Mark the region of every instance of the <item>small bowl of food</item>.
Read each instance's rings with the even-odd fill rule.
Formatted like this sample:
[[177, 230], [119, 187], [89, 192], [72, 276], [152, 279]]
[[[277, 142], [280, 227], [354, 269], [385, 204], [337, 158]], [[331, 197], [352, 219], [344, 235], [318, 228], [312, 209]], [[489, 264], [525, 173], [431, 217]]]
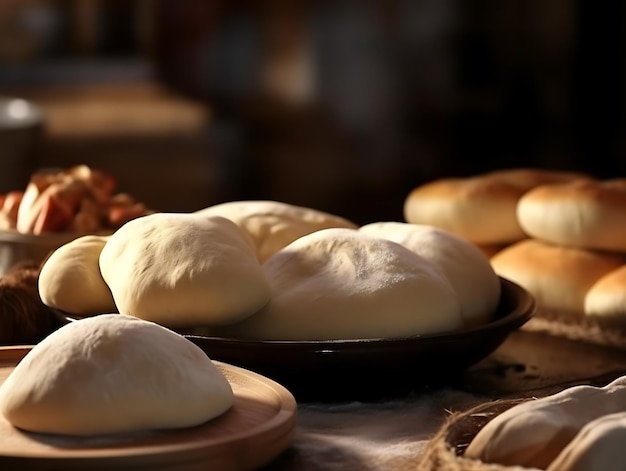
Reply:
[[86, 165], [79, 165], [66, 169], [42, 169], [33, 174], [25, 189], [16, 190], [0, 195], [0, 275], [7, 273], [11, 268], [22, 263], [39, 264], [53, 251], [62, 245], [82, 235], [91, 234], [109, 234], [129, 220], [149, 213], [144, 204], [137, 201], [129, 194], [116, 192], [116, 180], [104, 171], [93, 169]]

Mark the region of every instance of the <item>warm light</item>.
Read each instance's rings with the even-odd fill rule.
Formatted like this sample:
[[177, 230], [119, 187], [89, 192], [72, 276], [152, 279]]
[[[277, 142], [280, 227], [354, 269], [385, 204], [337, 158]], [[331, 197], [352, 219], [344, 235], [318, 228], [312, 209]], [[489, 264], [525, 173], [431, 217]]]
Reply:
[[10, 101], [7, 105], [7, 115], [11, 118], [21, 120], [29, 117], [31, 110], [28, 102], [22, 99], [15, 99]]

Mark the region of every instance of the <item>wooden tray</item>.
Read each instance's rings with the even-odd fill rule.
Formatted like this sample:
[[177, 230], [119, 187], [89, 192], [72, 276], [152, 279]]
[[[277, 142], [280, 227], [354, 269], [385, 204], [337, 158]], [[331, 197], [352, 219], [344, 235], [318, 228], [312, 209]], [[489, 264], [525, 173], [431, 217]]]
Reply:
[[[170, 470], [183, 471], [214, 469], [235, 471], [255, 469], [269, 463], [291, 444], [295, 427], [297, 404], [292, 394], [281, 385], [265, 377], [242, 368], [216, 361], [215, 363], [226, 376], [233, 388], [235, 399], [233, 407], [223, 415], [203, 425], [181, 430], [82, 438], [25, 432], [12, 427], [4, 418], [0, 417], [0, 469], [41, 470], [117, 470], [121, 469], [140, 470]], [[0, 347], [0, 384], [4, 381], [18, 363], [30, 350], [30, 346]]]

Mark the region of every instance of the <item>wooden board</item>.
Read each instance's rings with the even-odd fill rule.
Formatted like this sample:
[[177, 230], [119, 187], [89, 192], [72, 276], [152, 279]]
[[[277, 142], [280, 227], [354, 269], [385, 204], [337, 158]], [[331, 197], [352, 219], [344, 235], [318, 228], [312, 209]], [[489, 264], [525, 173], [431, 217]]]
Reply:
[[[187, 471], [213, 469], [238, 471], [254, 469], [269, 463], [291, 444], [295, 427], [297, 404], [292, 394], [281, 385], [265, 377], [242, 368], [216, 361], [215, 363], [229, 380], [235, 395], [234, 406], [223, 415], [201, 426], [177, 430], [95, 437], [74, 437], [26, 432], [16, 429], [0, 416], [0, 469], [41, 470], [101, 470], [138, 469]], [[0, 384], [6, 379], [20, 360], [29, 352], [31, 347], [0, 347]]]

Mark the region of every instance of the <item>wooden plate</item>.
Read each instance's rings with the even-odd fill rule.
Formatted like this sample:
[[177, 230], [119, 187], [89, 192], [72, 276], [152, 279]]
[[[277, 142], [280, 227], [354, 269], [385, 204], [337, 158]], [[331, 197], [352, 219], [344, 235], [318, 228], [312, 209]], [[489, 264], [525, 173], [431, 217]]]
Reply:
[[[0, 469], [39, 470], [159, 470], [190, 471], [212, 469], [235, 471], [255, 469], [269, 463], [290, 445], [294, 434], [297, 406], [293, 395], [281, 385], [265, 377], [242, 368], [216, 361], [215, 363], [227, 377], [235, 394], [234, 406], [223, 415], [201, 426], [181, 430], [82, 438], [25, 432], [12, 427], [4, 418], [0, 417]], [[21, 359], [30, 351], [31, 347], [1, 347], [0, 352], [0, 383], [4, 381]]]

